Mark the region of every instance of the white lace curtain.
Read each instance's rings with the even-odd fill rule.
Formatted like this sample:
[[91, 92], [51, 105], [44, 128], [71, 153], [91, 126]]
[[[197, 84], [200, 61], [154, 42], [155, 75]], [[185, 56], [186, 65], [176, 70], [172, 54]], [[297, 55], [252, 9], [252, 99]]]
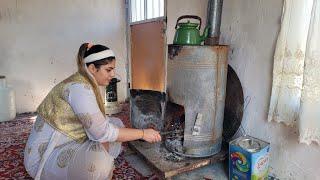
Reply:
[[314, 142], [320, 145], [320, 23], [320, 0], [284, 0], [281, 28], [279, 34], [274, 57], [273, 77], [272, 92], [268, 117], [268, 121], [284, 122], [287, 125], [297, 127], [299, 131], [299, 141], [308, 144]]

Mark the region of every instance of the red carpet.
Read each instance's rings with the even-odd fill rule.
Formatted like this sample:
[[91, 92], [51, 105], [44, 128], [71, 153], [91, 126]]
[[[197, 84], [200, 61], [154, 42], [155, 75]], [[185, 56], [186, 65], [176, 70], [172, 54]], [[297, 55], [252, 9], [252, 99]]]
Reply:
[[[26, 142], [31, 130], [36, 114], [29, 113], [27, 114], [22, 114], [17, 116], [15, 120], [0, 123], [0, 179], [32, 179], [27, 173], [23, 165], [23, 153]], [[153, 177], [144, 177], [132, 167], [128, 163], [124, 158], [122, 154], [115, 161], [116, 170], [115, 168], [114, 172], [113, 179], [151, 179]], [[125, 106], [123, 112], [116, 115], [115, 116], [121, 119], [128, 128], [130, 126], [129, 119], [129, 113], [128, 106]], [[126, 146], [126, 144], [123, 145]]]

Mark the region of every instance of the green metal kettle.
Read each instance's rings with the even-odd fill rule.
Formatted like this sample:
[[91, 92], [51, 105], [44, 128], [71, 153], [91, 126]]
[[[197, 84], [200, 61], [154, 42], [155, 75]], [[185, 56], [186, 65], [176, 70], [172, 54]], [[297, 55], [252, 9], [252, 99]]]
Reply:
[[[189, 15], [185, 15], [178, 18], [175, 26], [176, 32], [174, 37], [173, 44], [182, 45], [201, 45], [202, 42], [208, 37], [208, 33], [209, 27], [205, 27], [204, 31], [202, 35], [200, 35], [201, 23], [201, 19], [199, 16]], [[200, 23], [192, 23], [188, 20], [187, 22], [178, 22], [183, 19], [196, 19], [200, 21]]]

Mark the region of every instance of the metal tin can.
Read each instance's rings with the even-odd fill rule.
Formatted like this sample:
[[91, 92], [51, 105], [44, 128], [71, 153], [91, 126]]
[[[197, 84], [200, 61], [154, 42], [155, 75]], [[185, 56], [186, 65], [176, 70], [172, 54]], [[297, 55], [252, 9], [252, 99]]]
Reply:
[[268, 178], [269, 164], [269, 157], [270, 143], [264, 141], [250, 136], [242, 136], [234, 140], [229, 143], [229, 180], [248, 180], [250, 179], [255, 180], [266, 179]]

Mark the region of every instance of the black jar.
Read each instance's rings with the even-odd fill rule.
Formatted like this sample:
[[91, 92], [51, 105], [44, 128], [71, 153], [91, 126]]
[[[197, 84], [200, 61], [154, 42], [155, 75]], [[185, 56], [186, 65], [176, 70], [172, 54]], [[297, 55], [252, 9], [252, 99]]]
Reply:
[[116, 78], [112, 78], [109, 84], [106, 88], [106, 101], [109, 102], [117, 102], [117, 83], [121, 81], [120, 80]]

